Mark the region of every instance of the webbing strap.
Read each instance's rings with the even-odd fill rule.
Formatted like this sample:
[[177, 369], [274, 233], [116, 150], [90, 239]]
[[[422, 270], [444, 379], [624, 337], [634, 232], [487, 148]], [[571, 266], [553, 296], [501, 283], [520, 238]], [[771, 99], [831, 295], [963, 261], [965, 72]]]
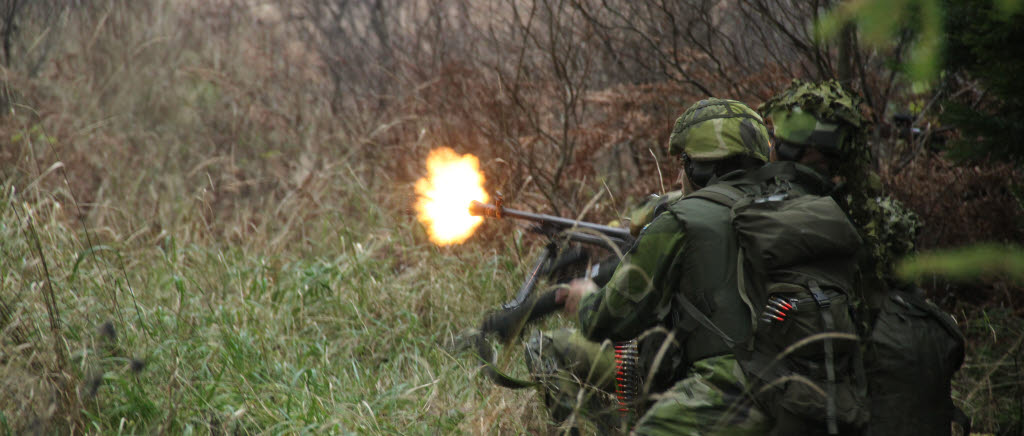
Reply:
[[[721, 205], [731, 209], [738, 201], [747, 195], [744, 191], [725, 183], [718, 183], [704, 188], [687, 196], [686, 198], [701, 198]], [[749, 307], [752, 328], [756, 331], [757, 327], [756, 310], [748, 295], [745, 275], [744, 260], [748, 258], [742, 242], [740, 242], [737, 252], [737, 282], [740, 299]], [[757, 255], [751, 256], [750, 260], [754, 268], [755, 276], [749, 286], [759, 286], [765, 279], [763, 272], [764, 270], [759, 253], [760, 249], [755, 245], [752, 249]], [[754, 344], [753, 334], [747, 344], [747, 351], [752, 351]], [[735, 342], [730, 339], [725, 343], [733, 350]], [[716, 329], [708, 329], [715, 332]], [[725, 335], [722, 332], [719, 336]]]
[[703, 326], [713, 333], [720, 337], [730, 349], [736, 348], [735, 347], [736, 342], [723, 331], [701, 311], [694, 305], [690, 301], [682, 292], [678, 292], [676, 295], [680, 304], [681, 304], [688, 314], [698, 321]]
[[[745, 254], [743, 247], [741, 245], [738, 250], [736, 270], [737, 284], [740, 299], [748, 307], [751, 321], [752, 330], [756, 332], [758, 327], [757, 318], [757, 311], [750, 298], [747, 289], [747, 285], [745, 277], [746, 272], [744, 264]], [[753, 351], [755, 336], [752, 334], [748, 342], [747, 347], [747, 351]], [[755, 277], [756, 281], [760, 277]]]
[[472, 339], [479, 358], [483, 364], [482, 370], [487, 378], [491, 379], [496, 385], [511, 389], [522, 389], [536, 386], [540, 383], [523, 380], [507, 375], [496, 366], [494, 352], [487, 340], [485, 332], [478, 332]]
[[[853, 363], [855, 380], [857, 384], [857, 393], [860, 398], [868, 398], [867, 385], [865, 369], [864, 365], [863, 352], [859, 343], [858, 346], [854, 347]], [[856, 323], [857, 317], [851, 305], [848, 309], [848, 312], [850, 316]]]
[[[838, 434], [836, 396], [835, 369], [833, 342], [831, 338], [827, 337], [824, 342], [826, 357], [826, 366], [827, 380], [826, 390], [827, 394], [826, 403], [827, 407], [826, 420], [829, 434], [832, 435]], [[834, 322], [830, 309], [831, 303], [828, 296], [823, 292], [815, 280], [809, 280], [808, 286], [812, 296], [817, 304], [824, 324], [825, 324], [826, 332], [831, 333], [834, 329]]]
[[686, 198], [701, 198], [730, 208], [746, 194], [739, 189], [722, 183], [708, 186], [687, 196]]

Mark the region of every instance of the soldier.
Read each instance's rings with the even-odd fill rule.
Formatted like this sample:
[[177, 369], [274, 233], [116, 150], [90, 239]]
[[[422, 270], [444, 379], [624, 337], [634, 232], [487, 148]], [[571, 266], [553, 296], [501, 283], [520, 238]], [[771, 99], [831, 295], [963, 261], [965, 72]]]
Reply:
[[857, 227], [865, 243], [866, 250], [861, 255], [862, 297], [869, 307], [879, 307], [885, 296], [884, 290], [890, 287], [903, 288], [909, 284], [899, 282], [893, 274], [892, 266], [896, 260], [913, 252], [915, 240], [921, 226], [918, 216], [897, 200], [883, 195], [881, 178], [871, 170], [871, 151], [866, 142], [866, 132], [870, 124], [860, 111], [861, 99], [845, 90], [834, 80], [815, 83], [794, 80], [788, 88], [759, 107], [760, 112], [773, 122], [775, 142], [771, 160], [799, 162], [809, 166], [821, 174], [833, 177], [837, 183], [830, 194], [843, 208]]
[[882, 195], [880, 178], [870, 170], [871, 157], [865, 136], [869, 124], [859, 111], [860, 99], [845, 90], [834, 80], [817, 83], [794, 80], [788, 88], [759, 108], [775, 125], [773, 160], [801, 162], [835, 178], [838, 183], [831, 193], [856, 225], [865, 245], [859, 256], [860, 279], [856, 286], [861, 305], [858, 312], [864, 353], [871, 418], [865, 430], [865, 434], [950, 434], [950, 421], [958, 422], [966, 435], [971, 421], [953, 404], [950, 394], [950, 381], [964, 359], [964, 339], [951, 316], [924, 299], [922, 290], [895, 277], [892, 267], [896, 260], [912, 253], [920, 224], [916, 215], [893, 198]]
[[[640, 338], [641, 374], [648, 376], [644, 388], [649, 393], [664, 391], [692, 370], [689, 387], [708, 395], [697, 395], [684, 400], [707, 403], [706, 407], [696, 407], [682, 426], [669, 424], [671, 432], [693, 429], [711, 429], [730, 412], [735, 413], [727, 421], [730, 426], [763, 433], [769, 425], [763, 414], [748, 404], [737, 407], [746, 386], [744, 376], [735, 360], [720, 349], [693, 350], [709, 358], [687, 361], [679, 341], [673, 339], [672, 299], [683, 279], [703, 281], [700, 285], [733, 290], [716, 293], [724, 299], [737, 297], [735, 274], [730, 275], [728, 266], [711, 264], [713, 259], [703, 259], [708, 265], [689, 265], [685, 263], [707, 254], [695, 249], [687, 251], [694, 256], [682, 256], [683, 244], [700, 239], [684, 231], [683, 223], [670, 214], [661, 214], [646, 227], [607, 285], [599, 292], [590, 280], [575, 281], [563, 294], [567, 314], [579, 314], [581, 333], [540, 335], [529, 342], [527, 352], [535, 372], [546, 373], [561, 363], [559, 358], [570, 357], [584, 347], [567, 347], [569, 343], [588, 344], [599, 353], [604, 364], [575, 367], [578, 379], [593, 383], [596, 392], [613, 392], [609, 369], [612, 361], [610, 340], [623, 341]], [[708, 99], [695, 104], [677, 120], [670, 139], [670, 153], [682, 157], [681, 181], [689, 192], [724, 177], [736, 178], [763, 165], [769, 151], [767, 131], [759, 115], [740, 102], [730, 100]], [[654, 432], [663, 421], [645, 418], [640, 424]], [[724, 327], [738, 337], [749, 325]], [[734, 256], [736, 245], [717, 244]], [[734, 305], [739, 300], [722, 300], [722, 306]], [[605, 411], [613, 403], [605, 400]], [[596, 359], [578, 359], [582, 361], [593, 363]], [[705, 271], [693, 272], [694, 267]], [[714, 253], [727, 256], [726, 252]]]
[[[853, 434], [867, 418], [854, 380], [855, 328], [848, 310], [856, 263], [853, 257], [861, 243], [856, 231], [834, 201], [820, 195], [832, 191], [831, 183], [812, 169], [786, 162], [757, 168], [765, 153], [762, 118], [737, 101], [711, 99], [696, 104], [678, 119], [670, 140], [670, 153], [682, 156], [684, 184], [697, 190], [665, 208], [644, 230], [607, 285], [600, 288], [586, 280], [573, 281], [565, 292], [565, 311], [578, 314], [581, 335], [593, 341], [652, 337], [651, 330], [667, 332], [655, 341], [641, 339], [642, 374], [656, 374], [647, 384], [674, 382], [664, 393], [651, 396], [652, 403], [634, 427], [635, 434], [701, 434], [719, 432], [734, 434]], [[801, 219], [791, 224], [779, 219], [760, 220], [802, 197], [810, 202], [798, 204], [812, 208], [794, 215]], [[825, 345], [808, 346], [804, 339], [823, 332], [840, 333], [836, 340], [824, 338]], [[737, 217], [749, 211], [754, 224], [741, 242], [739, 235], [746, 224]], [[787, 321], [779, 296], [801, 308], [787, 314], [798, 321]], [[757, 247], [779, 250], [769, 259]]]

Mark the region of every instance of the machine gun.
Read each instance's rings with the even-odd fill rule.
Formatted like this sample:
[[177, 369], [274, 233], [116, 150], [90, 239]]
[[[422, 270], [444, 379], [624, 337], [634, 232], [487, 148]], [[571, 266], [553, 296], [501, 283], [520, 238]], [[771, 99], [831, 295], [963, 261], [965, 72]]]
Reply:
[[535, 292], [536, 286], [542, 277], [554, 278], [562, 271], [581, 264], [587, 264], [590, 259], [586, 251], [579, 247], [568, 246], [567, 242], [574, 242], [599, 247], [615, 254], [604, 261], [593, 265], [585, 275], [601, 285], [609, 279], [621, 256], [634, 243], [634, 238], [627, 229], [506, 208], [499, 194], [493, 205], [472, 201], [469, 207], [470, 215], [501, 219], [512, 218], [534, 222], [529, 231], [549, 237], [549, 241], [544, 250], [540, 253], [514, 299], [503, 304], [501, 308], [488, 314], [483, 321], [476, 339], [477, 352], [487, 365], [483, 368], [485, 374], [498, 385], [509, 388], [531, 387], [534, 383], [518, 380], [501, 373], [494, 365], [493, 353], [485, 337], [494, 334], [504, 343], [508, 343], [520, 333], [525, 325], [561, 309], [562, 304], [556, 301], [557, 291]]

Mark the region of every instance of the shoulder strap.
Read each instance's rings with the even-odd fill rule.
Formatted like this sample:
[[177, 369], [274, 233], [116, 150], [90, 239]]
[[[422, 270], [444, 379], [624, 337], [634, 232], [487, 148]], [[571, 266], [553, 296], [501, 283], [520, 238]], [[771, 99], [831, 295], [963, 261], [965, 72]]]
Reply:
[[735, 187], [722, 183], [713, 185], [708, 186], [689, 195], [685, 198], [700, 198], [731, 208], [742, 198], [747, 194]]
[[[742, 198], [746, 195], [742, 190], [724, 183], [719, 183], [704, 188], [693, 193], [683, 198], [683, 200], [694, 198], [701, 198], [721, 205], [730, 208]], [[694, 319], [711, 332], [720, 337], [729, 349], [736, 349], [737, 342], [730, 337], [716, 325], [702, 312], [682, 293], [676, 293], [677, 300], [686, 312]]]
[[701, 311], [681, 292], [677, 292], [675, 296], [677, 300], [688, 314], [700, 323], [704, 327], [719, 337], [726, 345], [730, 349], [736, 349], [736, 342], [723, 331]]

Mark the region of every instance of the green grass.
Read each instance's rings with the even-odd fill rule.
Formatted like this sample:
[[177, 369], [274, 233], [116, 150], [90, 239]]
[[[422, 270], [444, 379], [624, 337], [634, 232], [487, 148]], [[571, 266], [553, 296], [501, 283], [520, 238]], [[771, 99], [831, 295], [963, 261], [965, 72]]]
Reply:
[[[25, 380], [72, 397], [69, 410], [57, 410], [86, 432], [105, 433], [283, 433], [324, 432], [371, 434], [417, 434], [489, 431], [525, 431], [538, 423], [500, 414], [502, 409], [533, 410], [531, 393], [498, 390], [477, 376], [474, 359], [468, 354], [451, 354], [451, 338], [480, 321], [482, 311], [501, 302], [521, 278], [519, 265], [505, 248], [480, 245], [445, 249], [433, 247], [410, 217], [389, 218], [371, 198], [361, 198], [374, 224], [356, 217], [325, 217], [324, 230], [304, 252], [260, 253], [228, 244], [179, 242], [173, 235], [129, 244], [113, 240], [92, 248], [85, 246], [83, 231], [53, 209], [31, 208], [48, 264], [60, 314], [60, 329], [51, 332], [41, 298], [38, 255], [29, 247], [21, 198], [7, 194], [0, 208], [4, 302], [14, 308], [14, 319], [30, 326], [31, 352], [42, 354], [53, 341], [70, 357], [65, 367], [54, 366], [74, 385], [73, 394], [48, 380]], [[6, 404], [0, 424], [16, 430], [25, 424], [16, 404]], [[17, 371], [32, 372], [27, 359], [7, 359], [0, 368], [7, 376]], [[58, 365], [52, 358], [36, 357], [48, 365]]]
[[[533, 434], [551, 431], [534, 392], [499, 389], [479, 375], [475, 357], [452, 346], [452, 340], [516, 291], [530, 263], [531, 238], [508, 232], [512, 225], [488, 222], [466, 245], [449, 248], [433, 247], [411, 214], [412, 182], [437, 120], [417, 116], [335, 113], [329, 101], [329, 82], [304, 54], [281, 49], [295, 35], [271, 26], [259, 27], [237, 10], [179, 9], [179, 1], [101, 2], [69, 18], [49, 68], [37, 77], [23, 76], [17, 68], [0, 69], [0, 95], [17, 97], [0, 120], [0, 433], [179, 434], [329, 433], [374, 434]], [[976, 419], [976, 427], [987, 432], [1010, 431], [1022, 421], [1021, 317], [1010, 308], [965, 308], [959, 317], [969, 338], [968, 360], [955, 383], [955, 397]], [[502, 369], [525, 376], [518, 343], [500, 355]], [[558, 317], [545, 325], [568, 324]]]
[[[438, 248], [429, 243], [420, 225], [399, 207], [403, 196], [363, 191], [357, 183], [339, 190], [319, 218], [303, 221], [302, 241], [277, 246], [269, 242], [280, 230], [251, 234], [248, 243], [236, 244], [185, 232], [164, 231], [135, 237], [85, 227], [73, 217], [74, 205], [58, 205], [57, 198], [71, 199], [71, 193], [62, 189], [44, 190], [15, 173], [0, 200], [0, 298], [6, 307], [0, 363], [0, 433], [75, 431], [94, 434], [321, 433], [381, 434], [532, 433], [548, 431], [544, 413], [532, 392], [498, 389], [479, 376], [473, 355], [455, 351], [451, 341], [464, 329], [477, 326], [484, 311], [500, 304], [519, 286], [526, 263], [511, 233], [489, 241], [485, 232], [462, 247]], [[969, 340], [968, 358], [954, 385], [954, 398], [975, 420], [976, 428], [1006, 431], [1019, 423], [1021, 403], [1001, 399], [1021, 397], [1021, 319], [1008, 309], [975, 309], [958, 317]], [[503, 367], [522, 376], [524, 371], [517, 345], [502, 354]], [[54, 328], [46, 304], [46, 280], [52, 284], [58, 323]], [[32, 231], [37, 237], [50, 275], [46, 277]], [[186, 197], [176, 207], [189, 208]], [[19, 187], [35, 185], [28, 193]]]
[[972, 308], [967, 319], [959, 318], [961, 328], [967, 339], [967, 355], [964, 365], [953, 381], [953, 399], [973, 419], [976, 431], [989, 432], [995, 434], [1018, 434], [1024, 430], [1024, 345], [1024, 318], [1006, 308], [993, 307], [989, 308]]
[[[354, 434], [535, 433], [545, 428], [532, 392], [498, 389], [478, 375], [476, 358], [450, 345], [462, 330], [479, 325], [485, 310], [495, 307], [517, 289], [524, 272], [511, 236], [486, 233], [463, 246], [443, 249], [431, 245], [410, 210], [411, 183], [382, 173], [377, 163], [360, 160], [358, 132], [343, 132], [321, 87], [281, 46], [283, 30], [238, 24], [214, 31], [209, 23], [244, 12], [178, 8], [178, 3], [157, 0], [144, 9], [129, 2], [107, 2], [70, 17], [50, 68], [38, 78], [19, 75], [17, 68], [0, 71], [0, 92], [18, 99], [0, 118], [0, 353], [0, 434], [44, 433], [159, 434], [349, 433]], [[503, 363], [515, 368], [521, 356], [505, 352]]]

